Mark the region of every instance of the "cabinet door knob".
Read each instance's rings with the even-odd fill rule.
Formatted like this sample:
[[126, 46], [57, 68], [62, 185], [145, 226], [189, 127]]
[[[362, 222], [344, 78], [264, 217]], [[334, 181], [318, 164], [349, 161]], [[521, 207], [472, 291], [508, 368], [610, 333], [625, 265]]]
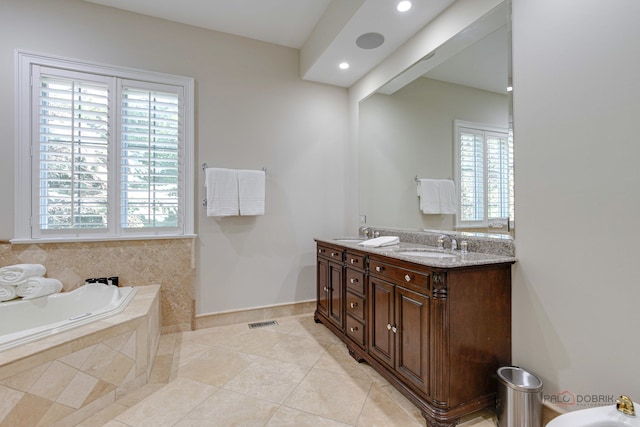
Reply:
[[325, 287], [323, 288], [325, 292], [328, 292], [329, 291], [328, 287]]
[[411, 276], [407, 274], [408, 275], [404, 275], [406, 276], [404, 277], [407, 282], [410, 282], [411, 280]]
[[395, 326], [391, 328], [393, 333], [395, 333], [393, 334], [397, 333], [397, 329]]
[[358, 283], [358, 279], [354, 278], [351, 278], [350, 281], [350, 283], [355, 284], [353, 283]]
[[352, 332], [354, 332], [358, 330], [358, 327], [351, 327], [350, 330]]
[[380, 272], [384, 270], [384, 268], [380, 266], [376, 266], [376, 268], [375, 268], [377, 272]]
[[356, 308], [358, 305], [358, 303], [356, 302], [351, 302], [350, 305], [351, 308]]
[[388, 330], [391, 330], [392, 328], [391, 324], [388, 324], [387, 327]]

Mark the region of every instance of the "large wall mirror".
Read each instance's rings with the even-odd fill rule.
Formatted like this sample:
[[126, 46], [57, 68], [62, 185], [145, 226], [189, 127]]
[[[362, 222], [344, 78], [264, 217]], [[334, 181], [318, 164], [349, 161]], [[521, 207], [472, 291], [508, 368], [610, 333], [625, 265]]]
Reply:
[[[508, 233], [514, 234], [513, 204], [512, 123], [510, 84], [510, 42], [509, 5], [507, 0], [439, 47], [365, 99], [359, 104], [359, 201], [361, 224], [409, 229], [430, 229], [491, 232], [505, 232], [507, 227], [497, 228], [491, 217], [509, 218]], [[416, 178], [435, 179], [450, 179], [458, 186], [461, 174], [455, 146], [458, 138], [454, 124], [458, 120], [506, 130], [511, 148], [509, 163], [509, 179], [508, 202], [507, 214], [504, 210], [499, 215], [491, 214], [484, 224], [463, 228], [456, 219], [465, 215], [437, 214], [424, 214], [420, 208]]]

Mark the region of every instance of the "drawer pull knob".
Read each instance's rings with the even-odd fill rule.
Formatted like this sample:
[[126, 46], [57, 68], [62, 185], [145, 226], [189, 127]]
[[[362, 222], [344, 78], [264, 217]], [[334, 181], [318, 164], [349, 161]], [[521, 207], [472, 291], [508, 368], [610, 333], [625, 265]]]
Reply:
[[332, 251], [331, 256], [338, 256], [339, 254], [340, 253], [333, 252]]
[[323, 253], [326, 251], [323, 249], [319, 249], [318, 252], [322, 254]]
[[357, 263], [357, 260], [356, 259], [352, 259], [351, 258], [350, 263], [353, 264]]
[[411, 276], [407, 274], [406, 276], [405, 274], [405, 280], [408, 282], [412, 281], [411, 280]]
[[392, 328], [391, 324], [388, 324], [387, 327], [388, 330], [391, 330]]
[[351, 278], [350, 280], [350, 284], [351, 283], [353, 284], [358, 283], [358, 279], [354, 278]]
[[379, 266], [375, 266], [377, 267], [375, 268], [377, 272], [380, 272], [384, 270], [384, 267]]
[[358, 327], [351, 327], [350, 330], [352, 332], [356, 332], [358, 329]]
[[358, 305], [358, 303], [356, 302], [351, 302], [350, 305], [351, 308], [356, 308]]

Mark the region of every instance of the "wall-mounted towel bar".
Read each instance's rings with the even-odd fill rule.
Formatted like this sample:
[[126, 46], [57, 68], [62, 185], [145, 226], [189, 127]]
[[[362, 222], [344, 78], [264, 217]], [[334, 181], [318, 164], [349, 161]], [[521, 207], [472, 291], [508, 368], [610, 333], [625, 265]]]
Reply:
[[[203, 163], [202, 166], [202, 170], [204, 171], [209, 167], [207, 163]], [[266, 167], [262, 167], [261, 170], [266, 173], [267, 173], [267, 169]]]
[[[420, 179], [417, 174], [414, 178], [415, 183], [416, 182], [419, 182], [420, 180]], [[450, 177], [446, 178], [449, 180], [452, 180], [452, 178]]]

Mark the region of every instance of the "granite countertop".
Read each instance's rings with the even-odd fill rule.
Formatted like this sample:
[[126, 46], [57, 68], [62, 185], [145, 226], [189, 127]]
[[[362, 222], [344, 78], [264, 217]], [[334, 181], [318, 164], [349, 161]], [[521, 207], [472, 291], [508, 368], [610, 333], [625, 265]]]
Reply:
[[[493, 264], [508, 263], [512, 263], [516, 262], [516, 258], [511, 256], [498, 255], [475, 252], [469, 252], [463, 255], [458, 249], [454, 252], [447, 250], [443, 251], [439, 250], [435, 247], [414, 243], [401, 242], [398, 244], [384, 247], [374, 248], [362, 246], [358, 244], [362, 239], [355, 237], [340, 237], [336, 238], [316, 238], [315, 241], [344, 247], [348, 249], [353, 249], [367, 253], [381, 255], [430, 267], [447, 268], [453, 268]], [[411, 255], [401, 254], [399, 252], [417, 249], [455, 255], [455, 257], [447, 258], [437, 258]]]

